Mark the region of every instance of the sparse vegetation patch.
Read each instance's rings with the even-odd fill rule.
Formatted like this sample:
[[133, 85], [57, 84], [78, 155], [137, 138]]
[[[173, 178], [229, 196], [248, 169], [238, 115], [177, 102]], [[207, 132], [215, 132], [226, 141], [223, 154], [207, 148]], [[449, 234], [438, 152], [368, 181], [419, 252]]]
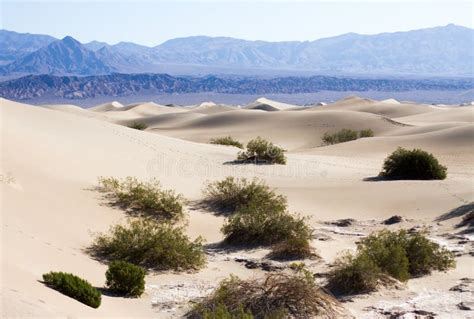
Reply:
[[312, 237], [312, 230], [303, 217], [287, 212], [287, 201], [285, 197], [277, 194], [261, 180], [255, 179], [251, 181], [232, 177], [228, 177], [223, 180], [209, 183], [204, 191], [206, 202], [212, 207], [229, 215], [221, 230], [225, 236], [225, 242], [232, 245], [256, 245], [273, 246], [274, 252], [273, 257], [283, 259], [296, 259], [316, 256], [309, 244]]
[[238, 161], [259, 163], [272, 164], [286, 164], [286, 158], [284, 154], [284, 149], [283, 149], [264, 139], [259, 137], [247, 142], [246, 151], [240, 152], [237, 159]]
[[205, 257], [203, 249], [203, 240], [200, 236], [192, 242], [185, 233], [183, 227], [175, 227], [168, 223], [161, 222], [157, 222], [151, 219], [136, 219], [129, 221], [127, 225], [116, 225], [111, 228], [108, 234], [99, 234], [92, 245], [89, 249], [90, 253], [97, 258], [109, 261], [116, 260], [121, 260], [153, 270], [195, 270], [201, 268], [205, 263]]
[[409, 234], [406, 230], [394, 231], [383, 230], [372, 234], [360, 242], [355, 255], [347, 255], [336, 261], [334, 269], [330, 272], [328, 286], [334, 293], [343, 294], [363, 293], [375, 290], [378, 282], [383, 279], [383, 275], [387, 275], [404, 282], [410, 278], [428, 274], [434, 270], [446, 270], [455, 266], [454, 256], [451, 252], [430, 240], [422, 233]]
[[250, 205], [240, 208], [234, 215], [230, 216], [222, 227], [222, 231], [225, 236], [225, 242], [236, 245], [272, 245], [281, 243], [287, 240], [296, 239], [309, 241], [312, 237], [312, 230], [307, 224], [305, 218], [292, 214], [285, 210], [276, 211], [269, 209], [264, 201], [263, 203], [251, 203]]
[[159, 182], [153, 179], [147, 182], [143, 182], [133, 177], [128, 177], [122, 180], [117, 179], [113, 177], [101, 177], [98, 182], [105, 192], [110, 193], [113, 202], [127, 209], [132, 212], [155, 218], [159, 220], [164, 220], [177, 221], [184, 218], [184, 212], [183, 207], [184, 203], [184, 199], [182, 195], [176, 193], [172, 190], [163, 190]]
[[[333, 318], [337, 317], [339, 304], [337, 300], [325, 293], [320, 287], [316, 285], [312, 276], [309, 272], [303, 270], [290, 274], [280, 273], [270, 274], [261, 279], [242, 280], [237, 277], [233, 276], [221, 282], [219, 286], [211, 295], [195, 306], [189, 314], [187, 318], [297, 318], [309, 318], [320, 316]], [[218, 315], [226, 314], [222, 317]]]
[[239, 148], [242, 149], [244, 148], [242, 143], [241, 143], [230, 136], [226, 136], [228, 137], [215, 138], [210, 140], [211, 145], [212, 144], [216, 144], [230, 146], [234, 146]]
[[95, 288], [87, 281], [79, 277], [69, 273], [59, 272], [50, 272], [46, 274], [43, 274], [43, 280], [46, 285], [72, 298], [93, 308], [98, 308], [101, 303], [101, 293]]
[[148, 128], [148, 126], [144, 123], [138, 122], [134, 122], [127, 127], [138, 130], [144, 130]]
[[286, 209], [287, 201], [285, 197], [277, 194], [261, 180], [257, 179], [249, 180], [244, 178], [240, 179], [232, 177], [228, 177], [224, 179], [207, 184], [203, 192], [205, 196], [205, 200], [207, 204], [216, 209], [221, 211], [233, 213], [239, 208], [249, 205], [251, 203], [263, 203], [270, 209], [278, 211]]
[[348, 129], [343, 129], [339, 131], [331, 134], [327, 132], [323, 135], [322, 140], [325, 145], [331, 145], [346, 142], [355, 140], [359, 138], [374, 137], [374, 132], [370, 129], [365, 129], [358, 132], [354, 130]]

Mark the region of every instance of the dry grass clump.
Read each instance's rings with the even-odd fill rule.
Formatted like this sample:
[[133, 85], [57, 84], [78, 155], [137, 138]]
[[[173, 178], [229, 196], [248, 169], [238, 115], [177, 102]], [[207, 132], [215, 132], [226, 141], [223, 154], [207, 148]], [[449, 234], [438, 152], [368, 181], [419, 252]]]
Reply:
[[341, 130], [332, 134], [326, 132], [322, 138], [324, 145], [331, 145], [346, 142], [355, 140], [359, 138], [374, 137], [374, 132], [370, 129], [365, 129], [358, 132], [354, 130], [348, 129], [341, 129]]
[[379, 281], [383, 280], [383, 275], [387, 275], [401, 281], [406, 281], [411, 278], [428, 274], [435, 270], [443, 271], [455, 267], [454, 257], [452, 253], [426, 237], [424, 233], [409, 234], [406, 230], [394, 231], [383, 230], [370, 235], [359, 243], [356, 255], [349, 254], [337, 260], [334, 268], [329, 274], [328, 286], [334, 293], [343, 294], [363, 293], [375, 290]]
[[158, 180], [153, 179], [147, 182], [143, 182], [133, 177], [128, 177], [122, 180], [112, 177], [99, 177], [99, 183], [104, 191], [110, 194], [114, 203], [128, 209], [133, 212], [145, 215], [160, 220], [178, 221], [184, 218], [184, 212], [183, 207], [184, 203], [184, 199], [182, 195], [176, 193], [172, 190], [163, 190]]
[[372, 129], [364, 129], [359, 131], [359, 138], [373, 137], [374, 135], [374, 133]]
[[[291, 274], [281, 273], [271, 273], [260, 279], [242, 280], [234, 276], [222, 281], [219, 286], [213, 293], [198, 304], [188, 314], [188, 318], [311, 318], [317, 316], [323, 316], [335, 318], [339, 312], [339, 305], [337, 300], [328, 294], [315, 283], [312, 274], [303, 270]], [[225, 317], [217, 317], [215, 313], [225, 313]]]
[[281, 210], [285, 208], [287, 204], [286, 198], [282, 195], [278, 195], [268, 186], [263, 181], [258, 179], [248, 180], [244, 178], [240, 179], [229, 176], [222, 180], [209, 183], [207, 185], [203, 192], [205, 197], [205, 202], [215, 209], [226, 212], [231, 213], [235, 212], [239, 208], [245, 206], [253, 202], [265, 202], [270, 209]]
[[385, 159], [382, 172], [380, 172], [380, 176], [390, 179], [413, 180], [444, 180], [447, 176], [447, 168], [439, 163], [439, 162], [432, 154], [420, 149], [408, 150], [400, 147]]
[[111, 228], [108, 234], [99, 234], [92, 245], [89, 249], [90, 253], [97, 258], [108, 261], [119, 260], [124, 261], [150, 269], [155, 270], [194, 270], [199, 269], [205, 265], [205, 256], [203, 248], [203, 240], [200, 236], [192, 242], [185, 233], [183, 227], [176, 227], [170, 224], [142, 218], [143, 219], [129, 220], [128, 225], [116, 225]]
[[228, 137], [223, 137], [211, 139], [210, 142], [211, 144], [215, 144], [229, 146], [233, 146], [242, 149], [244, 148], [242, 143], [241, 143], [230, 136], [226, 136]]
[[286, 158], [284, 154], [284, 149], [283, 149], [264, 139], [259, 137], [247, 142], [246, 151], [238, 153], [238, 161], [259, 163], [270, 164], [286, 164]]
[[137, 122], [133, 122], [132, 124], [127, 127], [138, 130], [144, 130], [148, 128], [148, 125], [144, 124], [146, 123]]

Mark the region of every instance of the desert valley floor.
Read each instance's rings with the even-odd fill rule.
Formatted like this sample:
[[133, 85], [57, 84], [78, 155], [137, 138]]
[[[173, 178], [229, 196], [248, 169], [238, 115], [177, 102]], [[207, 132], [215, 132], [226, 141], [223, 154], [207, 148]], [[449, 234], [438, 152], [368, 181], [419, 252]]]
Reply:
[[[263, 274], [261, 267], [250, 269], [241, 260], [265, 263], [266, 249], [238, 250], [231, 251], [214, 249], [212, 245], [222, 240], [220, 229], [224, 219], [195, 204], [201, 199], [205, 181], [221, 179], [228, 176], [261, 178], [288, 198], [290, 210], [309, 217], [315, 236], [312, 242], [322, 259], [305, 261], [313, 272], [322, 274], [342, 251], [355, 249], [357, 239], [385, 226], [391, 229], [419, 227], [428, 227], [429, 237], [456, 252], [457, 267], [452, 270], [410, 280], [404, 286], [354, 297], [342, 303], [350, 318], [384, 318], [390, 314], [403, 312], [412, 317], [421, 311], [437, 314], [437, 318], [463, 318], [474, 316], [474, 312], [460, 309], [461, 302], [474, 308], [474, 237], [471, 229], [457, 226], [465, 213], [474, 209], [474, 108], [470, 106], [435, 106], [400, 102], [393, 100], [378, 101], [349, 97], [332, 104], [305, 108], [263, 99], [240, 108], [209, 103], [186, 107], [173, 107], [144, 103], [123, 106], [115, 101], [88, 109], [72, 105], [34, 106], [0, 99], [1, 160], [0, 169], [1, 201], [2, 317], [80, 317], [101, 318], [110, 317], [175, 318], [185, 312], [191, 300], [205, 295], [231, 273], [246, 278]], [[187, 200], [188, 223], [187, 232], [192, 238], [202, 235], [207, 241], [207, 266], [199, 272], [189, 273], [162, 272], [149, 274], [146, 279], [146, 293], [139, 300], [104, 295], [100, 309], [92, 309], [45, 286], [40, 282], [42, 273], [54, 270], [71, 272], [89, 280], [94, 286], [103, 287], [106, 265], [91, 258], [85, 251], [94, 235], [127, 218], [124, 212], [105, 203], [102, 194], [95, 190], [99, 176], [134, 177], [144, 180], [156, 177], [164, 186], [183, 194]], [[398, 147], [421, 148], [434, 154], [448, 169], [448, 179], [440, 181], [379, 181], [375, 178], [380, 172], [384, 158]], [[230, 135], [244, 143], [259, 135], [287, 149], [288, 165], [232, 165], [239, 148], [209, 144], [209, 139]], [[376, 136], [330, 146], [321, 146], [324, 132], [333, 132], [344, 128], [357, 130], [372, 129]], [[404, 216], [404, 222], [389, 226], [381, 225], [382, 221], [394, 215]], [[335, 220], [348, 218], [355, 219], [348, 227], [334, 225]], [[136, 122], [147, 124], [147, 130], [141, 131], [127, 127]], [[449, 290], [462, 282], [466, 289]], [[270, 262], [277, 266], [285, 267], [285, 263]]]

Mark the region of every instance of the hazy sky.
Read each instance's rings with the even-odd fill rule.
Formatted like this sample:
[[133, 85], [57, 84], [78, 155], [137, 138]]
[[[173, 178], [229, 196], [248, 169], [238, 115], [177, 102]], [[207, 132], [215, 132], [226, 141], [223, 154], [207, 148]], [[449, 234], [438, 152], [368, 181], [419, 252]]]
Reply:
[[59, 38], [70, 35], [82, 42], [94, 40], [104, 41], [112, 44], [121, 41], [129, 41], [152, 46], [172, 38], [196, 35], [225, 36], [254, 40], [284, 41], [289, 40], [310, 40], [352, 32], [367, 34], [409, 30], [442, 25], [452, 23], [473, 28], [473, 1], [444, 0], [416, 1], [354, 1], [348, 0], [341, 2], [328, 0], [324, 1], [185, 1], [82, 1], [78, 0], [48, 1], [1, 0], [0, 28], [9, 30], [52, 35]]

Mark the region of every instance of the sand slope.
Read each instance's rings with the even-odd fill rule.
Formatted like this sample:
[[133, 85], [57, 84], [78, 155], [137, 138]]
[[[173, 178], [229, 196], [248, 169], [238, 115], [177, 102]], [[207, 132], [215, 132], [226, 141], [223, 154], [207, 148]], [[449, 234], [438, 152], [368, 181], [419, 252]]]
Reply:
[[306, 109], [309, 111], [336, 110], [347, 110], [371, 113], [385, 116], [391, 118], [420, 114], [422, 114], [435, 111], [437, 108], [428, 105], [424, 105], [401, 103], [395, 100], [387, 100], [378, 102], [378, 101], [356, 97], [349, 97], [335, 103], [322, 106], [317, 106]]
[[275, 101], [265, 98], [260, 98], [255, 101], [249, 104], [244, 107], [246, 109], [251, 109], [267, 111], [274, 111], [289, 110], [295, 108], [296, 108], [296, 106], [289, 104], [284, 103]]
[[[86, 113], [69, 106], [61, 108], [73, 113], [31, 106], [0, 99], [0, 109], [2, 138], [0, 167], [2, 251], [2, 317], [37, 317], [41, 316], [74, 317], [177, 317], [175, 313], [152, 308], [152, 302], [176, 291], [158, 287], [163, 284], [178, 285], [212, 284], [232, 273], [245, 277], [257, 275], [259, 271], [246, 269], [227, 255], [210, 254], [207, 268], [194, 274], [174, 274], [164, 273], [147, 276], [147, 292], [142, 298], [132, 299], [104, 296], [102, 306], [95, 311], [46, 287], [38, 281], [43, 273], [53, 270], [72, 272], [85, 278], [98, 287], [103, 287], [106, 266], [91, 259], [83, 250], [91, 243], [93, 233], [106, 230], [116, 222], [123, 221], [126, 216], [121, 210], [107, 206], [94, 189], [98, 176], [135, 176], [141, 179], [158, 178], [165, 187], [175, 189], [191, 201], [200, 199], [204, 181], [218, 179], [229, 175], [262, 178], [288, 198], [290, 209], [311, 217], [310, 224], [321, 229], [320, 221], [348, 218], [379, 221], [397, 213], [422, 223], [432, 223], [440, 215], [474, 200], [472, 181], [474, 176], [472, 144], [474, 132], [472, 123], [429, 121], [430, 112], [417, 116], [414, 126], [404, 126], [385, 117], [367, 112], [343, 110], [306, 112], [302, 111], [268, 112], [257, 110], [235, 110], [212, 114], [186, 112], [161, 114], [161, 108], [153, 105], [137, 111], [135, 106], [122, 111], [95, 111], [108, 119], [90, 118]], [[377, 175], [386, 155], [398, 146], [421, 147], [434, 153], [448, 169], [448, 178], [443, 181], [388, 181], [372, 182], [363, 180]], [[183, 140], [171, 136], [206, 142], [212, 136], [225, 136], [231, 133], [245, 140], [258, 134], [271, 139], [289, 149], [287, 166], [228, 165], [238, 153], [235, 148]], [[202, 235], [212, 244], [223, 238], [219, 231], [224, 219], [190, 205], [188, 233], [192, 236]], [[316, 147], [323, 132], [344, 127], [359, 129], [370, 127], [376, 132], [376, 137], [325, 147]], [[354, 245], [355, 238], [339, 235], [327, 242], [313, 241], [324, 259], [320, 265], [331, 262], [338, 253]], [[134, 113], [116, 120], [147, 120], [151, 128], [146, 133], [108, 122], [118, 113]], [[436, 283], [444, 285], [469, 276], [466, 258], [455, 272], [437, 275]], [[367, 301], [362, 298], [348, 305], [358, 315]], [[260, 249], [254, 252], [238, 252], [234, 254], [264, 255]], [[376, 295], [367, 299], [373, 304], [385, 297]], [[421, 281], [408, 291], [415, 292], [427, 282]], [[442, 286], [443, 291], [448, 291], [450, 286]], [[429, 117], [424, 123], [423, 115]]]

